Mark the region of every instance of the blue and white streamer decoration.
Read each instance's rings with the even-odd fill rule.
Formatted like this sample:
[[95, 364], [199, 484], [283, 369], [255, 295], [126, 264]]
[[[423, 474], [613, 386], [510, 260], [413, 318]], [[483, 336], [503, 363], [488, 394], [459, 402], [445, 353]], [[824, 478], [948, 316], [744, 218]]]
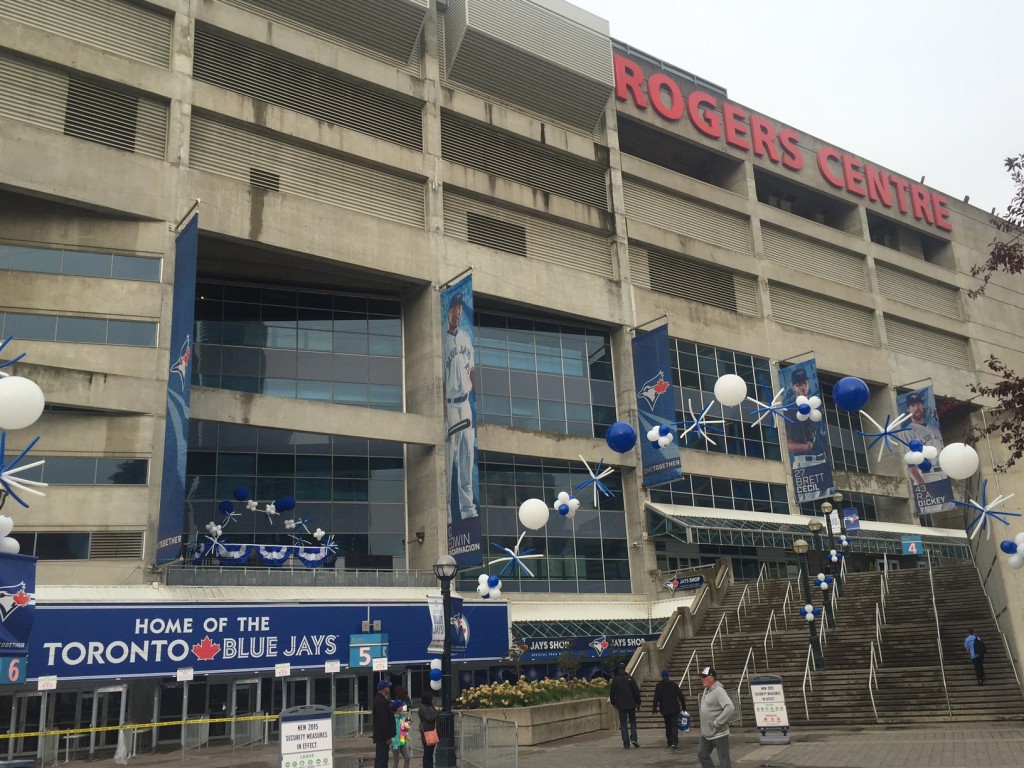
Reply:
[[539, 559], [543, 557], [543, 554], [535, 553], [533, 549], [520, 553], [520, 547], [523, 539], [527, 532], [523, 531], [513, 548], [503, 547], [492, 541], [492, 546], [507, 554], [507, 556], [492, 560], [489, 565], [493, 566], [499, 563], [506, 563], [499, 572], [498, 577], [503, 576], [507, 569], [517, 567], [526, 575], [532, 577], [534, 576], [533, 572], [527, 567], [523, 561], [529, 559]]
[[596, 468], [592, 468], [586, 460], [580, 455], [578, 456], [586, 468], [590, 478], [574, 486], [573, 491], [575, 492], [583, 489], [591, 485], [593, 486], [594, 507], [598, 509], [598, 493], [606, 497], [614, 497], [615, 494], [601, 481], [606, 477], [615, 472], [614, 468], [610, 467], [602, 469], [603, 462], [603, 458], [597, 463]]
[[39, 441], [40, 437], [36, 436], [21, 453], [8, 463], [4, 463], [6, 439], [6, 431], [0, 431], [0, 492], [0, 509], [8, 495], [23, 507], [29, 508], [29, 504], [19, 496], [18, 492], [40, 496], [46, 495], [35, 488], [46, 487], [47, 483], [15, 476], [19, 473], [43, 465], [46, 460], [40, 460], [18, 467], [18, 463], [24, 458]]
[[991, 531], [988, 527], [988, 519], [992, 518], [1008, 526], [1010, 521], [1004, 517], [1021, 517], [1022, 513], [1010, 512], [1002, 510], [996, 511], [995, 507], [1013, 498], [1015, 494], [1001, 495], [991, 502], [987, 502], [987, 479], [982, 484], [980, 503], [971, 498], [968, 502], [953, 500], [954, 504], [968, 508], [977, 513], [966, 527], [966, 531], [971, 539], [975, 538], [980, 530], [987, 530], [987, 536], [991, 537]]
[[225, 566], [236, 565], [244, 565], [248, 560], [252, 550], [252, 545], [246, 544], [229, 544], [218, 541], [216, 545], [216, 555], [220, 563]]
[[909, 448], [909, 443], [898, 435], [911, 430], [909, 425], [901, 426], [912, 417], [909, 412], [901, 415], [894, 419], [887, 414], [884, 425], [879, 424], [871, 415], [860, 409], [859, 415], [875, 426], [878, 432], [872, 433], [855, 430], [856, 434], [871, 440], [866, 449], [871, 450], [875, 445], [881, 443], [879, 447], [878, 460], [881, 460], [885, 448], [894, 453], [898, 444]]
[[758, 426], [770, 416], [770, 420], [766, 422], [770, 434], [779, 427], [779, 418], [791, 424], [797, 423], [786, 412], [790, 410], [789, 404], [783, 404], [783, 398], [787, 389], [781, 388], [772, 396], [771, 390], [762, 379], [760, 382], [767, 404], [751, 397], [746, 398], [760, 407], [751, 412], [750, 416], [758, 416], [751, 426]]
[[[12, 498], [23, 507], [29, 508], [29, 504], [19, 494], [45, 497], [44, 493], [36, 489], [46, 487], [46, 483], [21, 477], [20, 473], [42, 466], [44, 459], [18, 466], [41, 438], [37, 436], [10, 462], [5, 461], [6, 431], [22, 429], [32, 425], [41, 415], [46, 402], [41, 389], [28, 378], [13, 375], [3, 370], [12, 366], [24, 358], [27, 353], [22, 353], [0, 364], [0, 509], [8, 498]], [[14, 554], [20, 552], [20, 544], [12, 537], [5, 535], [0, 539], [0, 551]], [[1, 353], [14, 338], [9, 336], [0, 343]]]
[[816, 618], [820, 616], [822, 611], [821, 608], [814, 607], [812, 604], [806, 604], [801, 608], [799, 610], [799, 614], [809, 622], [813, 622]]
[[257, 556], [261, 563], [266, 566], [275, 567], [282, 566], [291, 557], [293, 548], [291, 545], [263, 545], [256, 548]]
[[314, 546], [296, 546], [293, 550], [295, 557], [307, 567], [312, 568], [322, 567], [336, 557], [336, 547], [333, 552], [328, 546], [312, 547]]

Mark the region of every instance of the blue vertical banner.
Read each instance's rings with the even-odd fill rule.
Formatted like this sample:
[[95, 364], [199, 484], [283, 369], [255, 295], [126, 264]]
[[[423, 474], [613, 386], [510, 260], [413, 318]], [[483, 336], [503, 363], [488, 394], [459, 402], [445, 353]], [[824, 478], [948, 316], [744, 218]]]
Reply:
[[809, 419], [803, 421], [797, 420], [795, 401], [799, 396], [812, 397], [822, 397], [815, 359], [809, 360], [779, 369], [780, 384], [785, 391], [782, 402], [789, 407], [787, 414], [794, 422], [785, 424], [788, 451], [795, 491], [798, 503], [812, 501], [833, 496], [835, 489], [829, 451], [827, 427], [824, 417], [816, 422]]
[[[933, 388], [929, 386], [924, 388], [896, 396], [899, 414], [910, 413], [911, 419], [903, 424], [911, 430], [900, 435], [905, 441], [920, 440], [924, 445], [935, 447], [940, 453], [944, 446], [937, 414]], [[938, 461], [933, 459], [930, 472], [922, 472], [920, 466], [907, 465], [915, 507], [919, 516], [955, 509], [954, 498], [951, 481], [938, 465]]]
[[443, 388], [446, 440], [446, 493], [448, 528], [448, 551], [457, 561], [461, 569], [482, 565], [479, 476], [477, 450], [472, 276], [470, 275], [441, 291]]
[[664, 325], [649, 332], [635, 336], [632, 343], [634, 378], [637, 389], [637, 404], [639, 417], [643, 483], [647, 487], [667, 483], [682, 477], [679, 443], [674, 441], [663, 448], [655, 448], [645, 435], [655, 426], [671, 426], [676, 420], [672, 373], [669, 355], [668, 325]]
[[177, 559], [182, 551], [185, 502], [185, 483], [189, 425], [191, 363], [192, 357], [198, 230], [198, 215], [195, 215], [176, 236], [174, 278], [171, 321], [170, 352], [163, 462], [156, 556], [156, 565], [164, 565]]
[[29, 640], [35, 618], [35, 606], [36, 558], [31, 556], [0, 553], [0, 658], [26, 656], [29, 648]]

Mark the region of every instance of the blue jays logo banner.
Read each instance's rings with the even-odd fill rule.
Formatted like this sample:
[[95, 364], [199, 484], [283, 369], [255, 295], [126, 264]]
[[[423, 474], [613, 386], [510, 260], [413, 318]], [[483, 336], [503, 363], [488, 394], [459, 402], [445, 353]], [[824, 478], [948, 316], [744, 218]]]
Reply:
[[796, 401], [798, 397], [813, 398], [822, 396], [815, 361], [811, 359], [779, 370], [780, 383], [785, 392], [782, 402], [788, 406], [787, 415], [792, 421], [785, 424], [787, 444], [793, 480], [798, 503], [812, 501], [832, 496], [835, 492], [832, 467], [830, 459], [826, 421], [823, 417], [816, 421], [810, 418], [801, 421], [798, 413]]
[[482, 564], [479, 483], [477, 449], [472, 276], [468, 276], [440, 292], [443, 345], [443, 387], [446, 439], [446, 498], [448, 514], [448, 551], [463, 569]]
[[632, 344], [634, 372], [634, 377], [637, 388], [637, 406], [639, 415], [643, 484], [649, 487], [671, 482], [682, 476], [679, 444], [674, 441], [663, 448], [656, 448], [646, 436], [653, 427], [671, 426], [676, 420], [671, 366], [669, 356], [668, 325], [634, 337]]
[[[930, 446], [940, 452], [944, 446], [936, 410], [933, 388], [931, 386], [896, 396], [898, 413], [909, 413], [911, 418], [905, 424], [910, 430], [901, 435], [906, 442], [920, 441], [923, 446]], [[907, 465], [915, 507], [919, 516], [955, 509], [954, 498], [951, 481], [938, 465], [937, 458], [926, 464]]]
[[176, 237], [169, 366], [163, 463], [156, 557], [156, 564], [161, 565], [177, 560], [182, 550], [185, 501], [185, 480], [190, 402], [190, 389], [198, 234], [198, 216], [194, 216]]
[[582, 658], [604, 658], [610, 656], [629, 656], [645, 642], [659, 639], [657, 634], [647, 635], [626, 635], [574, 636], [555, 638], [528, 637], [524, 639], [523, 658], [533, 661], [557, 659], [565, 654]]
[[[253, 603], [213, 604], [44, 604], [39, 606], [29, 646], [28, 679], [54, 674], [63, 679], [111, 679], [121, 677], [173, 677], [178, 668], [192, 667], [197, 675], [273, 670], [276, 663], [289, 662], [293, 669], [322, 669], [326, 660], [348, 661], [350, 636], [360, 632], [364, 621], [381, 621], [381, 633], [388, 636], [388, 660], [393, 664], [419, 664], [431, 661], [426, 651], [433, 630], [431, 621], [421, 602], [371, 604], [361, 603], [297, 603]], [[510, 614], [507, 602], [459, 602], [453, 609], [453, 651], [460, 647], [465, 661], [497, 661], [506, 655], [510, 645]]]
[[32, 631], [35, 615], [35, 589], [36, 557], [0, 553], [0, 656], [25, 656], [28, 652], [30, 635]]

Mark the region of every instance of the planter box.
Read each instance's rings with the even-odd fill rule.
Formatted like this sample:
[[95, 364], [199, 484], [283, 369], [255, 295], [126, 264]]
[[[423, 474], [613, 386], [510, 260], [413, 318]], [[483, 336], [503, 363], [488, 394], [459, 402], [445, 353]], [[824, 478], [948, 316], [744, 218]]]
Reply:
[[606, 729], [617, 726], [617, 718], [606, 698], [601, 697], [525, 707], [467, 710], [468, 714], [489, 718], [516, 722], [518, 727], [518, 745], [530, 746]]

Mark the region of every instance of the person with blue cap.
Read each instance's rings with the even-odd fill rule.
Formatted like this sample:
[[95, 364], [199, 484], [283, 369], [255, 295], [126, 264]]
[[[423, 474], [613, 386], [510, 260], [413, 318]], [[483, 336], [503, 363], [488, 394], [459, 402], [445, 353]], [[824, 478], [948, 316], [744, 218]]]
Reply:
[[672, 749], [678, 749], [678, 727], [679, 715], [686, 707], [685, 698], [677, 684], [671, 680], [670, 673], [667, 669], [661, 671], [661, 679], [655, 687], [652, 712], [656, 714], [661, 713], [664, 719], [667, 746]]
[[372, 737], [375, 747], [374, 768], [388, 768], [392, 740], [396, 734], [396, 723], [389, 697], [391, 684], [389, 680], [383, 679], [376, 684], [376, 693], [372, 705]]

